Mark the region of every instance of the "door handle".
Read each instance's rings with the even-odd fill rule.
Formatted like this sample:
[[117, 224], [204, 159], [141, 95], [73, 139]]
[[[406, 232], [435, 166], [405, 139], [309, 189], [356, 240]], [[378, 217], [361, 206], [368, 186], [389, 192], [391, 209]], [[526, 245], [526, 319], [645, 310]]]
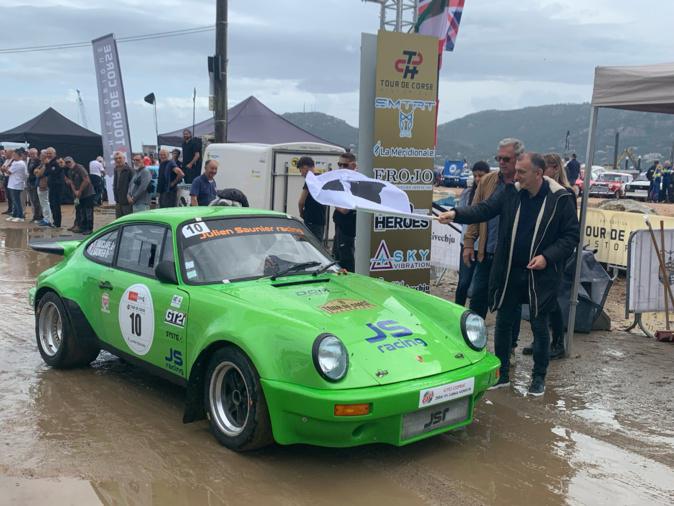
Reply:
[[109, 281], [100, 281], [98, 285], [100, 289], [104, 289], [111, 290], [113, 289], [113, 287]]

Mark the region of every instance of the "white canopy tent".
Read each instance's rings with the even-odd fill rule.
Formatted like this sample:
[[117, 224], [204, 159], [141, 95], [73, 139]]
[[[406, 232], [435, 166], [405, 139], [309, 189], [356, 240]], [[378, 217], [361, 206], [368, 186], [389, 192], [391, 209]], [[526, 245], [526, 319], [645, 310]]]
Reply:
[[[635, 66], [596, 67], [595, 73], [586, 158], [586, 166], [591, 167], [594, 161], [595, 137], [599, 108], [608, 108], [660, 113], [674, 114], [674, 63], [663, 64]], [[575, 320], [581, 265], [583, 232], [585, 228], [588, 202], [588, 192], [583, 192], [580, 216], [581, 243], [577, 253], [575, 276], [571, 296], [571, 302], [566, 337], [566, 352], [568, 356], [571, 352], [575, 324]], [[584, 188], [589, 188], [590, 184], [591, 171], [585, 171], [584, 180]]]

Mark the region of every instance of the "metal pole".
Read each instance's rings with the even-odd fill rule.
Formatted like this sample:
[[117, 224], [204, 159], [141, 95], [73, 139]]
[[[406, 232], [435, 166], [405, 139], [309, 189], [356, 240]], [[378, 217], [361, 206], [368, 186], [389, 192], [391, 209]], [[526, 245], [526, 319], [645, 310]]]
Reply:
[[395, 31], [397, 32], [401, 32], [402, 30], [403, 14], [403, 0], [397, 0], [396, 9]]
[[160, 148], [159, 144], [158, 123], [157, 114], [156, 97], [153, 103], [154, 113], [154, 119], [156, 135], [156, 150], [158, 154], [158, 152]]
[[580, 234], [579, 243], [577, 249], [577, 254], [574, 278], [571, 295], [569, 313], [565, 338], [565, 356], [568, 357], [571, 355], [573, 340], [575, 329], [575, 320], [579, 285], [583, 251], [583, 244], [584, 232], [586, 224], [589, 191], [595, 147], [595, 133], [597, 122], [598, 108], [593, 106], [591, 109], [590, 124], [588, 136], [583, 191], [580, 214]]
[[194, 138], [195, 126], [195, 121], [196, 101], [196, 88], [194, 88], [193, 95], [193, 118], [192, 135]]
[[[375, 98], [376, 74], [377, 37], [372, 34], [362, 33], [361, 39], [360, 83], [359, 112], [358, 172], [368, 177], [373, 177], [374, 114], [373, 106]], [[370, 247], [372, 224], [371, 213], [359, 212], [356, 217], [357, 230], [355, 244], [355, 262], [356, 272], [363, 275], [369, 275]]]
[[618, 161], [619, 137], [619, 132], [617, 131], [615, 135], [614, 151], [614, 155], [613, 170], [619, 170], [618, 165], [617, 167]]
[[228, 9], [227, 0], [216, 0], [216, 49], [215, 54], [216, 68], [219, 72], [214, 75], [214, 94], [215, 106], [214, 110], [215, 138], [215, 143], [224, 143], [227, 139], [227, 31], [228, 17], [227, 13]]

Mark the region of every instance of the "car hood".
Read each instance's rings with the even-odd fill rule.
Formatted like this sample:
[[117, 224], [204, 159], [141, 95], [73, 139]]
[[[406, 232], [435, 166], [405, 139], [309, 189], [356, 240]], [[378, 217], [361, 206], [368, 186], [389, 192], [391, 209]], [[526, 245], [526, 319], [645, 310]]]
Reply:
[[303, 327], [308, 351], [317, 335], [329, 333], [339, 336], [349, 352], [350, 366], [359, 368], [376, 383], [387, 384], [436, 374], [470, 365], [484, 357], [484, 352], [476, 352], [466, 345], [461, 332], [461, 317], [465, 309], [447, 301], [406, 288], [353, 274], [344, 275], [327, 274], [314, 278], [307, 276], [290, 276], [272, 282], [267, 279], [229, 285], [216, 288], [221, 292], [244, 301], [247, 307], [256, 307], [268, 317], [277, 317], [281, 326], [284, 321], [295, 328]]

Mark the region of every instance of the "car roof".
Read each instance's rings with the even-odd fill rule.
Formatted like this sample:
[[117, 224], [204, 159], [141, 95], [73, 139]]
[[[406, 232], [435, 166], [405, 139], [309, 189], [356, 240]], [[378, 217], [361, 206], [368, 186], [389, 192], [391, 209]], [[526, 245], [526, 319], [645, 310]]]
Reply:
[[157, 209], [135, 213], [120, 218], [114, 223], [123, 223], [139, 221], [153, 221], [170, 225], [177, 225], [185, 221], [199, 218], [203, 219], [237, 217], [260, 217], [264, 216], [283, 217], [289, 217], [284, 213], [261, 209], [239, 207], [217, 206], [191, 206], [189, 207], [181, 207]]

